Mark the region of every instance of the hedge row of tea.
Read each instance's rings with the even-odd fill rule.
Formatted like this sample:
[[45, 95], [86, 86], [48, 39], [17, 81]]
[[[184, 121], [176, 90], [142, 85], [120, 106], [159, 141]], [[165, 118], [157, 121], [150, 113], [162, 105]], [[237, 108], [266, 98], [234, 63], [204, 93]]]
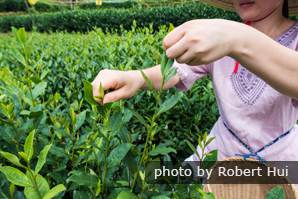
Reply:
[[116, 30], [122, 27], [125, 29], [130, 29], [135, 20], [139, 28], [140, 27], [147, 27], [152, 23], [155, 30], [162, 25], [170, 24], [179, 25], [189, 20], [203, 18], [221, 18], [239, 20], [235, 14], [218, 9], [216, 9], [201, 3], [188, 3], [178, 6], [159, 7], [147, 9], [123, 9], [101, 10], [79, 10], [50, 13], [46, 13], [36, 14], [32, 17], [28, 15], [26, 16], [6, 16], [0, 18], [0, 32], [6, 32], [10, 31], [12, 26], [17, 27], [24, 27], [28, 30], [32, 30], [33, 23], [37, 31], [44, 32], [55, 31], [82, 32], [86, 32], [91, 30], [95, 27], [112, 30]]
[[[25, 0], [0, 0], [0, 12], [13, 12], [26, 11], [27, 9], [26, 5], [24, 1]], [[34, 7], [36, 11], [43, 12], [52, 12], [66, 10], [70, 10], [71, 8], [70, 6], [63, 4], [55, 3], [51, 3], [40, 1], [36, 3]], [[100, 9], [107, 8], [130, 8], [137, 5], [137, 2], [127, 0], [129, 1], [113, 2], [106, 2], [104, 1], [102, 5], [99, 7]], [[94, 2], [81, 4], [75, 6], [76, 10], [77, 8], [88, 9], [92, 9], [97, 8], [95, 1]]]
[[[169, 28], [161, 27], [160, 31], [153, 33], [153, 29], [148, 28], [140, 29], [133, 27], [131, 32], [123, 30], [121, 35], [114, 33], [104, 33], [98, 29], [85, 34], [54, 33], [49, 35], [33, 32], [31, 41], [25, 34], [19, 34], [17, 38], [12, 34], [2, 35], [0, 41], [0, 163], [0, 198], [23, 198], [25, 193], [26, 197], [31, 199], [40, 198], [51, 188], [59, 184], [61, 189], [63, 184], [67, 189], [56, 198], [138, 198], [165, 198], [205, 198], [204, 193], [199, 185], [160, 185], [148, 184], [143, 180], [145, 164], [153, 160], [174, 161], [183, 160], [194, 152], [187, 144], [188, 140], [196, 147], [199, 132], [207, 132], [212, 127], [218, 115], [211, 83], [208, 79], [201, 80], [188, 92], [179, 92], [175, 89], [162, 92], [157, 100], [155, 91], [141, 91], [133, 98], [103, 107], [89, 104], [84, 90], [89, 89], [87, 81], [91, 82], [98, 72], [105, 68], [123, 70], [139, 69], [155, 65], [160, 62], [162, 52], [161, 43]], [[37, 182], [35, 188], [24, 187], [28, 177], [32, 178], [31, 168]], [[31, 160], [28, 164], [26, 153], [30, 151]], [[7, 179], [12, 181], [18, 185], [13, 187]], [[17, 168], [18, 172], [11, 168]]]

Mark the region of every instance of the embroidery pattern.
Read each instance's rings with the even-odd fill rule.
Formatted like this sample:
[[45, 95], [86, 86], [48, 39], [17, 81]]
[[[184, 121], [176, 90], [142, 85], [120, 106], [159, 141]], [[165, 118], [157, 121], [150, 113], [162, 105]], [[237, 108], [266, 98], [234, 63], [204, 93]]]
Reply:
[[[231, 79], [233, 87], [238, 96], [245, 104], [250, 105], [254, 105], [263, 93], [267, 85], [264, 81], [252, 73], [242, 66], [240, 65], [238, 73], [234, 74], [231, 75]], [[277, 41], [281, 44], [287, 47], [288, 46], [293, 42], [296, 37], [298, 33], [298, 23], [297, 23], [289, 29], [289, 30], [276, 40]]]

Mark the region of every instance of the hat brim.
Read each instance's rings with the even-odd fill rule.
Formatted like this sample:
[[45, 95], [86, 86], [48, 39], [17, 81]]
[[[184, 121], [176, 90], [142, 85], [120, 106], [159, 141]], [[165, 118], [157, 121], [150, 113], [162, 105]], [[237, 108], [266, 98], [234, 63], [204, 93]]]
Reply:
[[[215, 7], [224, 9], [225, 10], [231, 11], [235, 11], [233, 4], [231, 0], [201, 0], [201, 2], [204, 2]], [[289, 14], [292, 15], [298, 15], [298, 0], [289, 0]]]

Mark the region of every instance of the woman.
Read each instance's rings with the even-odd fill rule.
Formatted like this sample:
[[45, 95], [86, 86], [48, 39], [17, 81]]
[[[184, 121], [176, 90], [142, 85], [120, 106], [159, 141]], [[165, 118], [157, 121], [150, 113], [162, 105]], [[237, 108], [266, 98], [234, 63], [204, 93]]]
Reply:
[[[218, 19], [189, 21], [173, 30], [164, 40], [164, 47], [168, 56], [176, 60], [173, 66], [177, 68], [177, 75], [167, 82], [165, 88], [177, 87], [183, 90], [189, 89], [194, 82], [209, 73], [212, 78], [220, 114], [219, 118], [212, 129], [210, 135], [217, 138], [209, 145], [207, 151], [218, 149], [218, 159], [221, 160], [227, 157], [238, 155], [268, 160], [298, 160], [298, 128], [296, 124], [298, 117], [298, 23], [288, 18], [288, 4], [291, 13], [298, 12], [298, 1], [276, 0], [235, 0], [217, 1], [213, 0], [208, 2], [216, 6], [234, 9], [247, 24]], [[105, 96], [103, 103], [108, 103], [133, 96], [139, 89], [145, 87], [145, 83], [139, 71], [124, 71], [102, 70], [93, 82], [94, 97], [98, 95], [98, 87], [101, 81], [104, 88], [114, 90]], [[160, 87], [161, 81], [160, 66], [156, 66], [143, 71], [153, 82], [156, 88]], [[188, 160], [197, 160], [197, 156], [193, 155]]]

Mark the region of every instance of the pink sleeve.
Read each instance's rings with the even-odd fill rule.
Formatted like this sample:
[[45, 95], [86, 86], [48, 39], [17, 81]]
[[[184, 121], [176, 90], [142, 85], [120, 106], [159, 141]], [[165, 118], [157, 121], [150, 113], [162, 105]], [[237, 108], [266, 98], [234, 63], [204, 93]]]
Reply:
[[185, 91], [191, 88], [191, 87], [195, 82], [197, 80], [205, 76], [209, 73], [209, 65], [191, 66], [190, 66], [186, 64], [179, 64], [179, 63], [175, 61], [173, 65], [177, 70], [177, 73], [180, 79], [180, 82], [175, 87], [179, 89]]

